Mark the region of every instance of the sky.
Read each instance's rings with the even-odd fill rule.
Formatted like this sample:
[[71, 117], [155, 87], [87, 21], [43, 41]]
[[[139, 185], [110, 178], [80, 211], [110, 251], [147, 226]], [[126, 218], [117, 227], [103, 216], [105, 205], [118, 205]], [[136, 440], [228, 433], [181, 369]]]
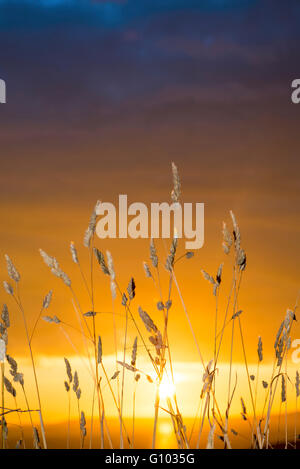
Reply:
[[[80, 275], [70, 259], [69, 244], [72, 239], [78, 247], [83, 268], [88, 276], [88, 254], [81, 242], [96, 200], [116, 202], [119, 194], [127, 194], [131, 202], [169, 201], [172, 186], [171, 162], [175, 160], [181, 176], [184, 201], [205, 203], [205, 244], [192, 259], [182, 261], [176, 269], [177, 278], [206, 362], [212, 358], [214, 302], [210, 287], [201, 276], [201, 268], [213, 274], [224, 260], [224, 289], [221, 305], [225, 307], [232, 267], [221, 250], [221, 229], [223, 220], [230, 224], [229, 209], [233, 210], [238, 218], [248, 262], [241, 289], [240, 299], [250, 363], [256, 363], [257, 336], [262, 335], [266, 359], [272, 360], [274, 337], [287, 308], [294, 306], [299, 288], [299, 169], [299, 106], [291, 104], [291, 82], [299, 76], [300, 5], [298, 1], [212, 0], [118, 0], [114, 1], [62, 0], [0, 0], [0, 78], [6, 81], [8, 102], [0, 107], [0, 211], [0, 278], [7, 279], [3, 254], [9, 253], [22, 275], [21, 293], [30, 327], [34, 324], [44, 295], [51, 289], [55, 291], [49, 314], [55, 314], [74, 327], [79, 328], [69, 293], [42, 263], [38, 251], [39, 247], [56, 256], [71, 277], [84, 310], [91, 308]], [[114, 257], [118, 278], [125, 289], [131, 275], [136, 279], [135, 314], [140, 304], [160, 322], [156, 308], [157, 294], [143, 274], [142, 261], [149, 258], [148, 240], [97, 240], [97, 246], [104, 252], [108, 248]], [[170, 342], [182, 345], [174, 348], [174, 359], [180, 362], [184, 358], [192, 364], [199, 360], [178, 294], [174, 289], [174, 311], [170, 327]], [[59, 329], [45, 323], [39, 323], [33, 346], [36, 355], [55, 359], [63, 354], [78, 355]], [[97, 321], [108, 355], [113, 353], [111, 302], [108, 280], [96, 271], [96, 306], [103, 314]], [[9, 344], [11, 355], [28, 356], [21, 317], [14, 304], [2, 289], [1, 302], [7, 302], [12, 316]], [[85, 346], [70, 326], [68, 331], [81, 351]], [[226, 334], [222, 361], [227, 362], [230, 337]], [[158, 243], [160, 258], [165, 258], [169, 244]], [[163, 294], [167, 295], [168, 279], [162, 268]], [[242, 350], [240, 343], [234, 353], [240, 363]], [[135, 331], [131, 327], [129, 339], [133, 342]], [[296, 338], [300, 331], [297, 323], [294, 332]]]

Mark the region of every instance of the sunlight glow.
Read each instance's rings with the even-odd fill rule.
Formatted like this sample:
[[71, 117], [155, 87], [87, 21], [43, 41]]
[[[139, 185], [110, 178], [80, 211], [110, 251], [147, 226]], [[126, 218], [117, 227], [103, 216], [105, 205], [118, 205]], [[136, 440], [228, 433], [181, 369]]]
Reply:
[[164, 377], [159, 387], [159, 393], [161, 398], [172, 398], [174, 395], [176, 391], [174, 384], [168, 379], [169, 378]]
[[165, 435], [167, 435], [171, 434], [173, 429], [172, 428], [171, 424], [168, 422], [163, 422], [159, 424], [159, 432]]

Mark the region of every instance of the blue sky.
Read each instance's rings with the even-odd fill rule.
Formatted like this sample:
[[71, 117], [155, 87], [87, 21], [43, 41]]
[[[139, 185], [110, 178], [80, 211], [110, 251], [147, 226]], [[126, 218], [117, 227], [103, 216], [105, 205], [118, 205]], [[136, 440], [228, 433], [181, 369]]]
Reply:
[[[279, 1], [235, 0], [161, 0], [156, 2], [145, 0], [92, 1], [84, 0], [43, 0], [7, 1], [1, 0], [0, 29], [1, 48], [0, 55], [0, 73], [7, 78], [13, 87], [19, 88], [21, 76], [23, 86], [28, 86], [38, 80], [35, 86], [41, 100], [56, 100], [52, 81], [60, 81], [63, 86], [77, 88], [88, 97], [111, 101], [112, 106], [121, 101], [134, 98], [140, 100], [142, 93], [151, 100], [166, 88], [184, 88], [199, 87], [212, 89], [221, 83], [232, 87], [241, 88], [256, 92], [259, 100], [263, 94], [265, 86], [279, 85], [282, 77], [286, 80], [289, 73], [293, 74], [298, 62], [296, 43], [299, 39], [299, 26], [300, 13], [299, 2], [292, 0], [287, 4]], [[285, 62], [291, 65], [285, 74], [282, 66]]]

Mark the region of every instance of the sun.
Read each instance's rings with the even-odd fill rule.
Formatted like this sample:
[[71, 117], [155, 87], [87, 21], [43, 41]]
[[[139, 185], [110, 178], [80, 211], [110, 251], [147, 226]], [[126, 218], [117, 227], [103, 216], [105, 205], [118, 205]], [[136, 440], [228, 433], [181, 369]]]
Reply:
[[174, 385], [173, 382], [168, 379], [169, 378], [164, 377], [159, 387], [159, 394], [162, 399], [165, 398], [172, 398], [175, 394], [176, 390]]

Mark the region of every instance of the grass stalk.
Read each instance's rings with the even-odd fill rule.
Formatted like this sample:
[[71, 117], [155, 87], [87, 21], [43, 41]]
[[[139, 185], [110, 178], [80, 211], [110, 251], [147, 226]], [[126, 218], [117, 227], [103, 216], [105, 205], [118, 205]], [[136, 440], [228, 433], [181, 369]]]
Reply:
[[47, 444], [46, 440], [44, 424], [43, 420], [41, 402], [39, 387], [38, 382], [36, 370], [33, 354], [32, 348], [31, 346], [29, 333], [24, 309], [21, 302], [18, 285], [16, 282], [17, 290], [17, 296], [13, 295], [13, 297], [20, 310], [21, 311], [24, 325], [27, 341], [30, 353], [31, 362], [33, 371], [35, 384], [40, 412], [39, 413], [40, 421], [40, 425], [42, 436], [44, 449], [47, 449]]

